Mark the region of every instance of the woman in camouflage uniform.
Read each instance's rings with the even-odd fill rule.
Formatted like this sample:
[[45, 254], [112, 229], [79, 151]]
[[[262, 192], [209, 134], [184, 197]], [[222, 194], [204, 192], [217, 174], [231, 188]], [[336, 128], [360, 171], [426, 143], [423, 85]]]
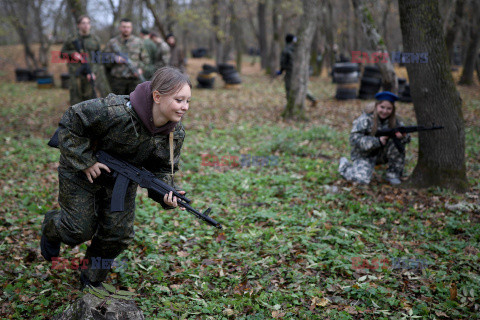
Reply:
[[[158, 70], [154, 75], [152, 80], [139, 84], [130, 95], [117, 95], [111, 94], [106, 97], [87, 101], [71, 106], [62, 117], [59, 126], [59, 134], [60, 164], [58, 169], [59, 177], [59, 211], [51, 211], [46, 214], [42, 227], [41, 252], [47, 262], [60, 255], [60, 243], [75, 246], [92, 239], [85, 256], [89, 264], [82, 272], [80, 278], [83, 286], [90, 285], [98, 286], [106, 277], [113, 261], [132, 242], [134, 235], [134, 213], [137, 184], [130, 183], [126, 194], [123, 212], [110, 213], [110, 205], [114, 183], [113, 178], [101, 173], [103, 169], [110, 173], [108, 166], [98, 162], [95, 156], [95, 150], [103, 150], [138, 167], [144, 167], [154, 173], [158, 178], [175, 187], [173, 181], [173, 171], [178, 170], [180, 152], [185, 134], [181, 121], [182, 117], [188, 109], [192, 86], [188, 77], [170, 66]], [[177, 206], [176, 198], [170, 193], [165, 196], [162, 208], [171, 209]], [[92, 268], [92, 259], [96, 262], [97, 266]], [[173, 169], [171, 164], [172, 160], [171, 150], [173, 153]]]
[[[386, 136], [378, 137], [374, 137], [378, 129], [394, 128], [403, 125], [401, 121], [396, 117], [395, 102], [399, 98], [392, 93], [386, 91], [378, 93], [375, 97], [378, 100], [375, 105], [373, 112], [365, 112], [353, 122], [353, 127], [350, 135], [351, 155], [351, 163], [344, 157], [340, 158], [339, 172], [347, 180], [365, 184], [369, 184], [376, 164], [381, 164], [388, 163], [386, 178], [390, 183], [395, 185], [400, 184], [405, 162], [405, 153], [401, 153], [395, 145], [392, 139]], [[396, 132], [396, 135], [404, 145], [410, 141], [410, 136]]]

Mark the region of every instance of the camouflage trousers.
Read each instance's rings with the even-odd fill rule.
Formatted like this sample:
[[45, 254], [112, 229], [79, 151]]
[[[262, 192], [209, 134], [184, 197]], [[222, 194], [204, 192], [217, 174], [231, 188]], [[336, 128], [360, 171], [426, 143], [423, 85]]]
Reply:
[[102, 261], [114, 259], [133, 241], [134, 235], [135, 200], [137, 184], [131, 183], [128, 188], [125, 199], [125, 210], [121, 212], [110, 213], [110, 207], [113, 185], [113, 179], [107, 177], [103, 174], [95, 180], [93, 184], [89, 183], [83, 172], [74, 172], [59, 168], [59, 194], [58, 201], [61, 209], [57, 211], [51, 211], [47, 213], [42, 224], [42, 233], [51, 242], [62, 242], [71, 246], [76, 246], [88, 240], [92, 240], [85, 257], [88, 261], [88, 266], [82, 272], [91, 282], [104, 281], [110, 271], [110, 267], [92, 268], [92, 258], [98, 261], [100, 257]]
[[366, 157], [352, 157], [352, 162], [347, 162], [340, 165], [339, 170], [340, 174], [348, 181], [353, 181], [365, 184], [369, 184], [376, 164], [388, 164], [388, 167], [386, 171], [386, 178], [399, 178], [403, 175], [403, 171], [405, 163], [405, 153], [400, 153], [391, 139], [389, 139], [386, 145], [371, 155]]
[[85, 76], [75, 76], [75, 73], [70, 73], [69, 83], [70, 101], [70, 106], [90, 99], [95, 98], [93, 88], [91, 84]]
[[[286, 72], [284, 79], [287, 102], [289, 101], [290, 97], [291, 79], [291, 74], [290, 72]], [[310, 102], [314, 102], [317, 100], [311, 93], [307, 88], [307, 92], [306, 97]]]
[[125, 78], [111, 77], [111, 83], [110, 81], [111, 88], [113, 93], [119, 95], [128, 95], [135, 90], [136, 86], [140, 84], [140, 80], [136, 78]]

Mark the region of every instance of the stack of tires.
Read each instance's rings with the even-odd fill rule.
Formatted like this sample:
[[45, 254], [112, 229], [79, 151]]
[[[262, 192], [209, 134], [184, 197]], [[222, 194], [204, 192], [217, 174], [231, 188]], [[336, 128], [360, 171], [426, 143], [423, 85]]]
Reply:
[[69, 89], [69, 81], [70, 77], [69, 73], [62, 73], [61, 76], [61, 87], [65, 89]]
[[380, 90], [382, 83], [382, 79], [380, 71], [377, 66], [365, 66], [362, 78], [360, 84], [360, 88], [358, 97], [361, 99], [374, 99], [376, 93]]
[[343, 63], [336, 63], [333, 68], [333, 82], [337, 84], [337, 88], [335, 98], [339, 100], [356, 99], [357, 97], [358, 84], [360, 71], [358, 63], [342, 62]]
[[45, 75], [38, 76], [37, 79], [37, 87], [40, 89], [49, 89], [54, 87], [53, 75], [51, 74], [43, 74]]
[[18, 68], [16, 69], [15, 70], [16, 80], [17, 82], [21, 82], [32, 81], [33, 79], [33, 75], [31, 71], [27, 69], [22, 69]]
[[206, 64], [205, 63], [202, 67], [202, 71], [200, 71], [197, 77], [198, 84], [198, 88], [212, 89], [214, 86], [215, 78], [215, 74], [217, 70], [214, 66]]
[[205, 57], [209, 51], [205, 48], [199, 47], [201, 48], [198, 48], [191, 50], [192, 56], [194, 58], [198, 58]]
[[237, 85], [241, 83], [242, 82], [239, 74], [235, 67], [235, 66], [228, 64], [219, 64], [218, 66], [218, 70], [227, 86], [232, 85]]

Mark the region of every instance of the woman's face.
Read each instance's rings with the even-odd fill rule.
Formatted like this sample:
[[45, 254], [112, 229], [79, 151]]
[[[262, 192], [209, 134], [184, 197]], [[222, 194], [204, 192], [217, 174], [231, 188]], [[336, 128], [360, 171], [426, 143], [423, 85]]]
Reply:
[[185, 84], [179, 91], [173, 94], [167, 95], [162, 95], [157, 91], [153, 92], [154, 103], [153, 108], [153, 113], [154, 123], [157, 128], [165, 124], [169, 121], [176, 122], [180, 121], [183, 115], [187, 112], [189, 108], [189, 104], [191, 96], [191, 90], [188, 84]]
[[393, 104], [390, 102], [386, 100], [383, 101], [377, 105], [376, 110], [378, 115], [382, 120], [386, 119], [392, 114], [393, 110]]

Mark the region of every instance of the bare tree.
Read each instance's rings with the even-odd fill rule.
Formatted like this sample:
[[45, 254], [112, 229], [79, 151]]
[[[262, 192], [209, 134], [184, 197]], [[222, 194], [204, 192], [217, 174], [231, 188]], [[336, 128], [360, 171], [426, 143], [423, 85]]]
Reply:
[[443, 130], [419, 133], [419, 153], [418, 162], [409, 180], [412, 185], [419, 187], [437, 186], [450, 188], [460, 191], [465, 191], [468, 186], [466, 177], [465, 158], [465, 130], [460, 96], [456, 88], [450, 69], [440, 17], [437, 0], [399, 0], [400, 18], [404, 49], [408, 52], [429, 52], [428, 63], [411, 63], [406, 65], [411, 85], [411, 93], [417, 120], [420, 125], [428, 125], [432, 123], [445, 126]]
[[293, 68], [291, 76], [292, 81], [289, 98], [285, 109], [282, 116], [287, 119], [292, 119], [296, 118], [301, 119], [305, 119], [304, 110], [305, 97], [306, 99], [309, 71], [309, 66], [311, 46], [313, 38], [315, 32], [320, 10], [320, 0], [303, 0], [303, 14], [301, 18], [300, 28], [297, 34], [298, 41], [293, 56]]
[[446, 33], [445, 40], [450, 63], [452, 62], [454, 50], [454, 44], [459, 30], [461, 26], [464, 12], [464, 5], [466, 0], [456, 0], [455, 6], [455, 10], [450, 23], [446, 29]]
[[261, 61], [261, 68], [264, 69], [267, 67], [268, 50], [267, 45], [267, 31], [266, 18], [267, 4], [267, 0], [259, 0], [257, 7], [258, 29], [259, 46]]
[[478, 55], [478, 51], [480, 44], [480, 5], [478, 1], [474, 0], [470, 2], [472, 2], [472, 10], [468, 13], [470, 13], [469, 25], [470, 29], [468, 35], [470, 36], [469, 43], [466, 52], [466, 57], [461, 78], [458, 84], [469, 85], [473, 85], [473, 76]]
[[272, 25], [272, 38], [270, 44], [270, 51], [268, 56], [267, 73], [273, 76], [275, 75], [275, 72], [279, 66], [280, 62], [281, 40], [281, 18], [279, 12], [279, 7], [281, 0], [273, 0], [271, 15]]
[[152, 14], [153, 15], [156, 27], [158, 28], [163, 38], [165, 38], [167, 34], [166, 30], [163, 23], [162, 22], [160, 17], [156, 11], [155, 8], [150, 1], [151, 0], [144, 0], [144, 2]]
[[[370, 11], [365, 0], [352, 0], [353, 6], [358, 17], [360, 17], [362, 26], [364, 33], [368, 40], [371, 49], [377, 52], [388, 53], [385, 41], [380, 35], [375, 24]], [[383, 89], [396, 93], [398, 89], [397, 79], [393, 65], [388, 59], [387, 62], [383, 62], [379, 61], [377, 64], [382, 75]]]
[[29, 4], [30, 0], [3, 0], [2, 3], [3, 3], [2, 8], [3, 6], [5, 12], [7, 21], [14, 27], [22, 43], [24, 48], [25, 58], [25, 62], [28, 69], [32, 70], [39, 67], [39, 63], [34, 54], [31, 48], [31, 34], [29, 31], [29, 23], [31, 15], [31, 8]]

